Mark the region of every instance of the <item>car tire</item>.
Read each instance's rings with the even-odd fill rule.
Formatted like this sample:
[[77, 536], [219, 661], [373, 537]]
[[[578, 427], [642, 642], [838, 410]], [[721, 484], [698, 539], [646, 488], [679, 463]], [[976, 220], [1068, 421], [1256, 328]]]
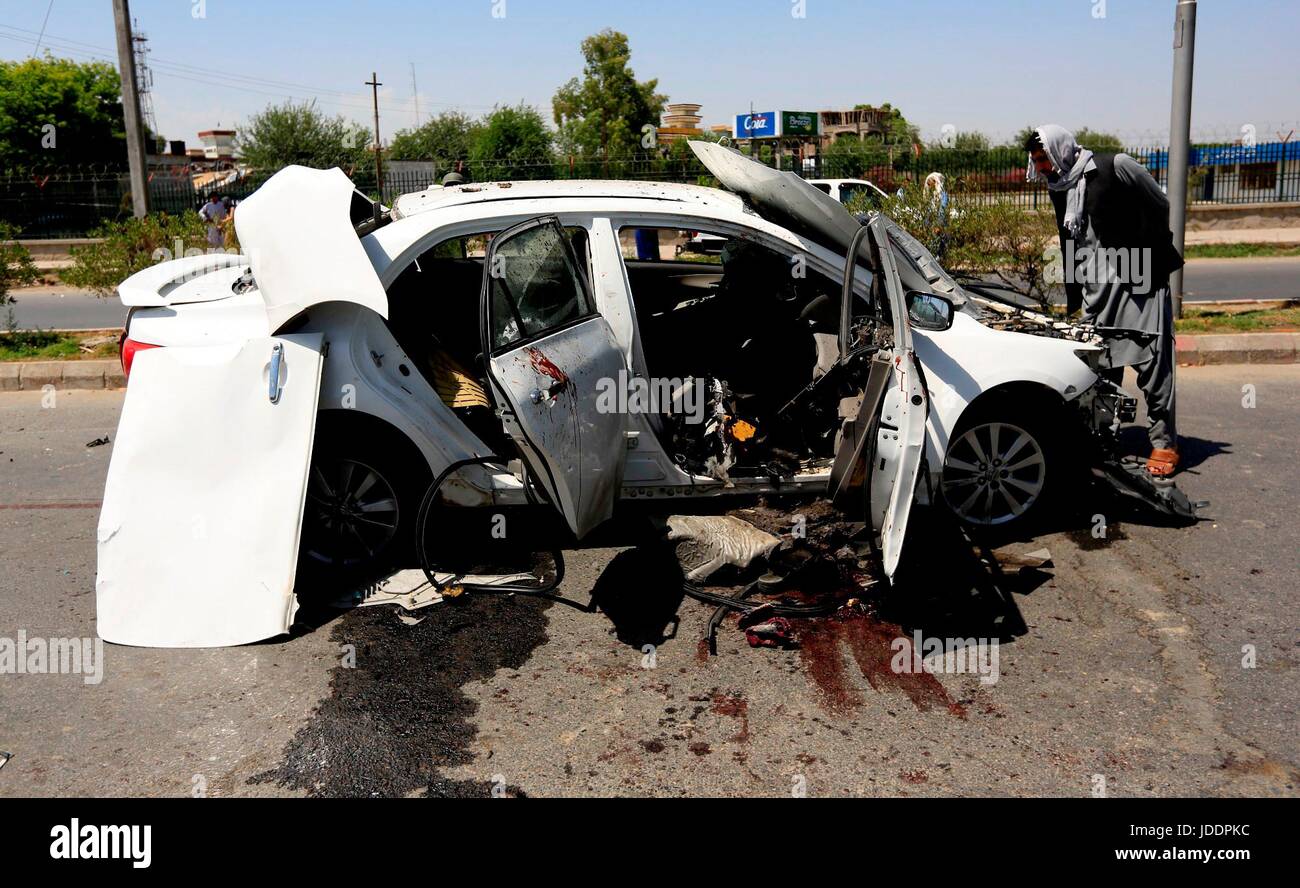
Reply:
[[1059, 436], [1059, 411], [1044, 409], [1038, 410], [1008, 403], [1008, 399], [1000, 398], [966, 412], [949, 441], [940, 482], [942, 496], [952, 513], [967, 526], [990, 530], [1027, 529], [1038, 526], [1055, 509], [1058, 493], [1065, 487], [1068, 473]]
[[323, 418], [318, 426], [308, 477], [298, 568], [308, 580], [328, 580], [330, 585], [359, 583], [382, 576], [395, 567], [414, 565], [414, 527], [420, 502], [431, 476], [413, 445], [399, 433], [382, 423], [341, 423]]

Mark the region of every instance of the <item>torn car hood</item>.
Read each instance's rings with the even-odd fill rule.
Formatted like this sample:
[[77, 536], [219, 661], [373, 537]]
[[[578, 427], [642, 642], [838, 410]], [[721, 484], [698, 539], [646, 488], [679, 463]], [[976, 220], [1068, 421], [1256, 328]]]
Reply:
[[248, 257], [256, 284], [266, 304], [272, 331], [311, 305], [335, 301], [350, 302], [365, 306], [387, 319], [388, 305], [385, 291], [352, 223], [350, 214], [355, 188], [341, 169], [320, 170], [291, 165], [279, 171], [235, 209], [235, 225], [243, 253]]
[[849, 248], [852, 238], [861, 225], [841, 203], [793, 173], [773, 169], [720, 144], [692, 140], [688, 145], [711, 174], [724, 186], [738, 195], [760, 215], [773, 222], [834, 250], [842, 256]]

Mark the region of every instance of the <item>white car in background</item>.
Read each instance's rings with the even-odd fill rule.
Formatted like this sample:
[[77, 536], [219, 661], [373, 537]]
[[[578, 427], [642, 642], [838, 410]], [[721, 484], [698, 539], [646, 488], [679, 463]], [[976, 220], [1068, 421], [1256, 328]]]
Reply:
[[867, 206], [871, 209], [877, 209], [887, 197], [886, 193], [870, 181], [858, 179], [808, 179], [809, 183], [841, 203], [846, 205], [853, 199], [865, 195], [868, 201]]
[[[98, 529], [97, 628], [105, 640], [134, 645], [193, 647], [247, 643], [287, 632], [297, 607], [294, 589], [300, 566], [320, 575], [368, 570], [409, 554], [418, 507], [434, 479], [471, 460], [438, 490], [444, 503], [466, 511], [529, 505], [530, 493], [549, 502], [573, 539], [581, 540], [630, 502], [686, 514], [718, 497], [770, 493], [828, 494], [875, 529], [884, 573], [895, 574], [913, 501], [941, 500], [972, 525], [1026, 521], [1064, 488], [1069, 444], [1113, 435], [1130, 399], [1099, 377], [1089, 363], [1099, 350], [1089, 332], [968, 294], [907, 234], [878, 213], [864, 227], [823, 191], [720, 146], [694, 141], [691, 146], [728, 191], [686, 185], [627, 181], [502, 182], [439, 188], [401, 196], [390, 210], [370, 203], [340, 171], [287, 167], [241, 204], [235, 223], [243, 253], [168, 261], [132, 276], [118, 290], [129, 312], [122, 353], [129, 377]], [[721, 264], [627, 259], [619, 233], [639, 228], [706, 233], [726, 240]], [[667, 379], [703, 393], [698, 413], [602, 409], [598, 399], [608, 384]], [[851, 242], [858, 244], [847, 312], [839, 295]]]

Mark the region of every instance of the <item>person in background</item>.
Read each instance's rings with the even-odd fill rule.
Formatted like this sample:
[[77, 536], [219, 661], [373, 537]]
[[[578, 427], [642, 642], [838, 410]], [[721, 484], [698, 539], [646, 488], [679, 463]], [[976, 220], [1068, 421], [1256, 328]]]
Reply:
[[1147, 406], [1152, 451], [1146, 468], [1153, 476], [1166, 477], [1176, 473], [1179, 457], [1175, 418], [1175, 348], [1169, 275], [1184, 265], [1169, 231], [1169, 201], [1144, 166], [1126, 154], [1095, 153], [1078, 145], [1073, 134], [1058, 125], [1041, 125], [1024, 143], [1029, 155], [1027, 181], [1046, 181], [1055, 211], [1066, 275], [1067, 314], [1082, 308], [1084, 321], [1109, 332], [1106, 376], [1118, 383], [1125, 366], [1133, 366]]
[[220, 225], [223, 235], [223, 246], [228, 252], [237, 253], [238, 249], [237, 237], [234, 224], [234, 216], [239, 200], [230, 196], [225, 196], [222, 201], [227, 213], [226, 219]]
[[936, 171], [929, 174], [926, 178], [924, 184], [931, 196], [932, 204], [942, 224], [946, 224], [947, 212], [949, 204], [949, 196], [946, 191], [944, 174]]
[[199, 216], [208, 224], [207, 235], [207, 242], [210, 248], [222, 248], [224, 241], [221, 224], [227, 217], [229, 212], [218, 193], [214, 192], [209, 195], [208, 201], [199, 209]]
[[944, 174], [936, 171], [929, 174], [924, 181], [924, 189], [929, 198], [929, 204], [927, 208], [930, 225], [937, 239], [936, 256], [941, 262], [945, 258], [948, 239], [947, 227], [949, 220], [949, 196], [946, 190]]

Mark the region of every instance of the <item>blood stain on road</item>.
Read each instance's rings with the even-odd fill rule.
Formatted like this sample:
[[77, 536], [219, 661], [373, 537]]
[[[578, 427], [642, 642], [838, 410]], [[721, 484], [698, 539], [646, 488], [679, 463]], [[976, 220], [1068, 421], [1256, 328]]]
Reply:
[[[922, 712], [941, 707], [958, 718], [965, 719], [967, 715], [965, 708], [952, 699], [935, 676], [927, 671], [897, 672], [890, 665], [895, 656], [911, 659], [913, 655], [911, 640], [900, 626], [863, 614], [849, 614], [814, 620], [797, 621], [801, 659], [808, 675], [821, 691], [823, 705], [833, 714], [841, 715], [861, 705], [864, 699], [849, 683], [845, 657], [846, 647], [870, 686], [876, 691], [899, 690]], [[903, 649], [896, 653], [895, 642], [901, 638]]]

